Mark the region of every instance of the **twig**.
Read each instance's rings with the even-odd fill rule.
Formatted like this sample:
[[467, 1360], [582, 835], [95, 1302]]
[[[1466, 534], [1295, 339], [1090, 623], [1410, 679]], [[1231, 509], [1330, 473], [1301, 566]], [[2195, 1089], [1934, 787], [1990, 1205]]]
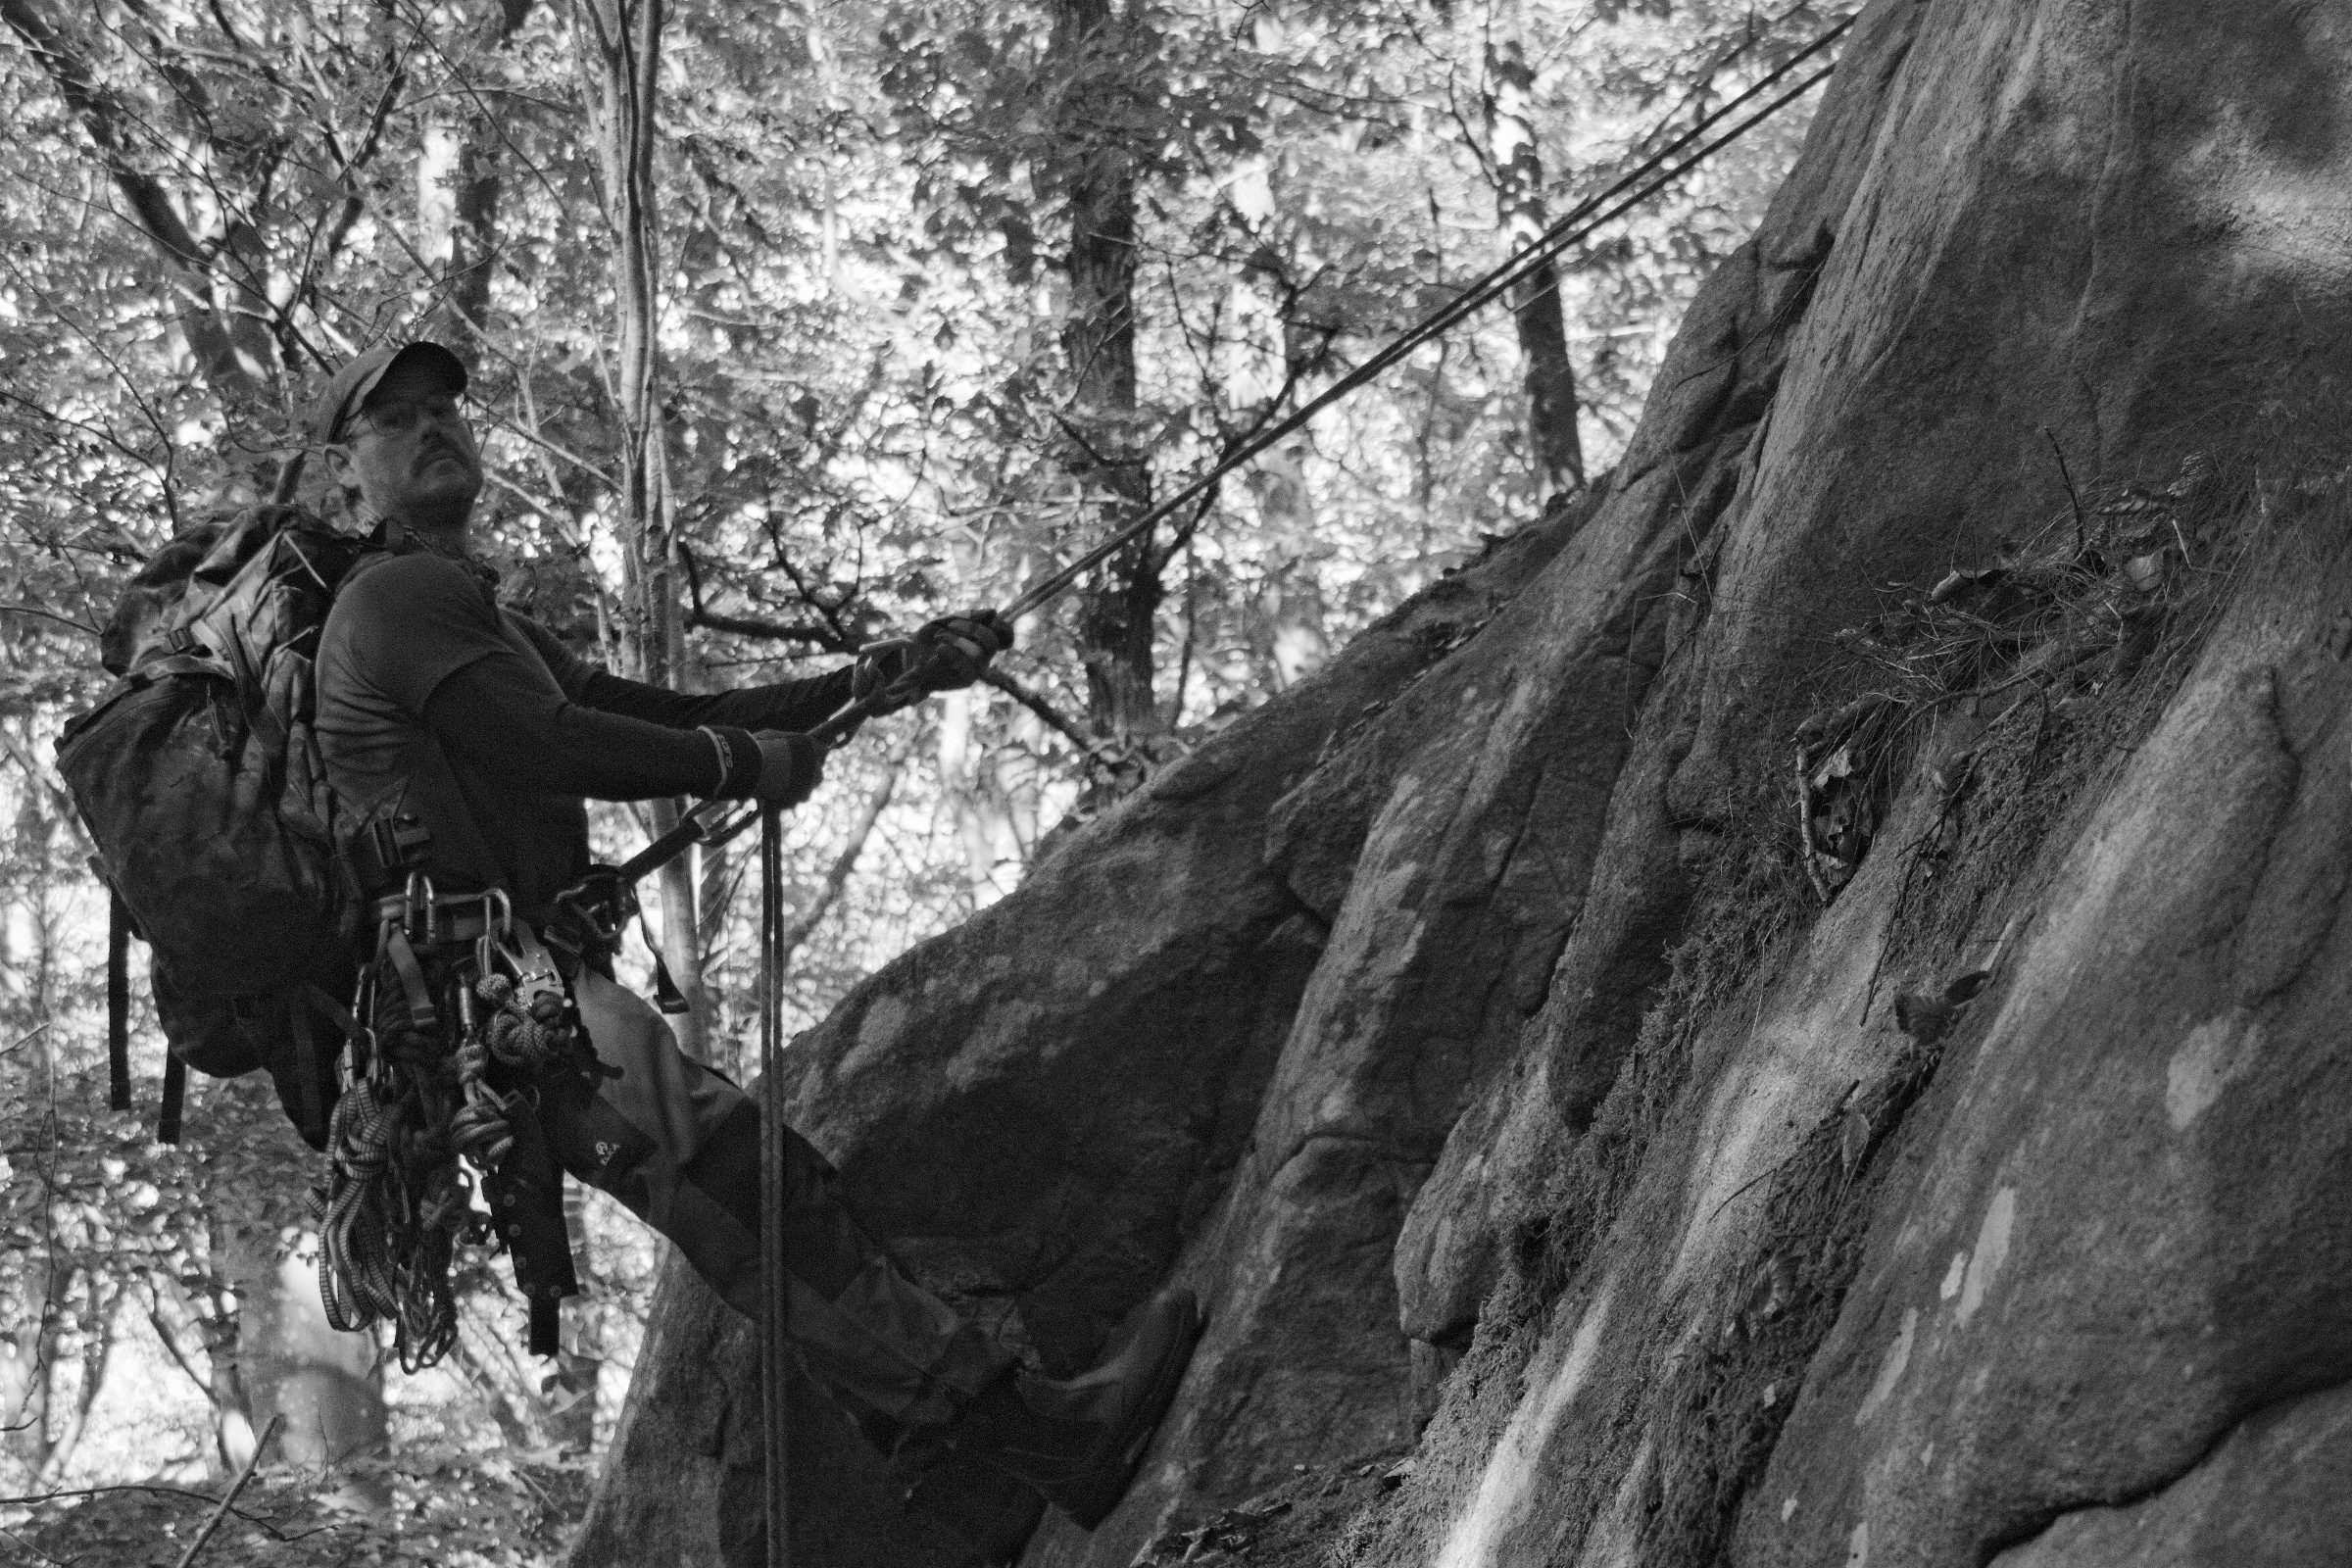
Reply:
[[52, 1022], [43, 1022], [5, 1048], [0, 1050], [0, 1056], [8, 1055], [38, 1037], [52, 1026]]
[[841, 853], [828, 869], [818, 893], [778, 936], [778, 965], [788, 962], [800, 947], [808, 939], [837, 901], [852, 874], [876, 823], [892, 799], [903, 774], [904, 757], [894, 760], [881, 785], [868, 799]]
[[1067, 740], [1085, 756], [1102, 760], [1100, 743], [1088, 737], [1041, 696], [1010, 675], [991, 667], [983, 668], [981, 678], [984, 683], [1004, 693], [1028, 710], [1047, 725]]
[[52, 1565], [52, 1568], [68, 1568], [59, 1559], [53, 1556], [24, 1538], [5, 1529], [0, 1529], [0, 1535], [24, 1545], [38, 1556], [42, 1563]]
[[2058, 465], [2062, 480], [2069, 497], [2076, 525], [2077, 553], [2079, 559], [2085, 547], [2085, 529], [2082, 506], [2069, 472], [2062, 449], [2053, 431], [2045, 425], [2040, 428], [2051, 446]]
[[90, 636], [101, 636], [99, 628], [52, 612], [18, 603], [0, 603], [0, 612], [24, 614], [47, 619]]
[[282, 1411], [272, 1414], [242, 1473], [221, 1499], [203, 1529], [191, 1543], [174, 1568], [189, 1568], [229, 1511], [238, 1496], [251, 1481], [270, 1443], [275, 1436], [284, 1419]]
[[705, 606], [699, 564], [692, 551], [680, 540], [678, 554], [686, 572], [689, 602], [683, 623], [689, 628], [702, 628], [742, 636], [806, 643], [829, 652], [857, 653], [858, 645], [844, 636], [838, 623], [828, 616], [826, 623], [797, 625], [756, 617], [730, 614], [710, 610]]
[[[0, 1496], [0, 1506], [35, 1507], [51, 1501], [133, 1493], [190, 1500], [216, 1506], [219, 1500], [205, 1493], [154, 1483], [133, 1483], [75, 1489], [65, 1489], [13, 1496]], [[295, 1539], [278, 1530], [269, 1516], [240, 1509], [231, 1509], [240, 1521], [257, 1525], [281, 1540]]]
[[1831, 903], [1832, 893], [1816, 863], [1818, 851], [1812, 824], [1812, 799], [1805, 748], [1800, 744], [1796, 749], [1794, 774], [1800, 845], [1800, 856], [1809, 883], [1824, 906]]

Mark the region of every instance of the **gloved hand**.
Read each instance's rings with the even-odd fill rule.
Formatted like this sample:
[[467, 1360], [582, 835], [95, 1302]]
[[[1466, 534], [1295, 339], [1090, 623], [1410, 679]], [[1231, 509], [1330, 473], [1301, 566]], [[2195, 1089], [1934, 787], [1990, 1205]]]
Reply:
[[944, 617], [926, 623], [909, 639], [882, 643], [860, 657], [853, 682], [853, 695], [860, 699], [878, 689], [901, 686], [907, 701], [934, 693], [964, 688], [976, 682], [994, 656], [1014, 646], [1013, 626], [991, 609], [970, 613]]
[[812, 794], [821, 778], [824, 748], [808, 734], [767, 729], [754, 735], [760, 755], [760, 770], [752, 795], [761, 805], [787, 810], [805, 802]]

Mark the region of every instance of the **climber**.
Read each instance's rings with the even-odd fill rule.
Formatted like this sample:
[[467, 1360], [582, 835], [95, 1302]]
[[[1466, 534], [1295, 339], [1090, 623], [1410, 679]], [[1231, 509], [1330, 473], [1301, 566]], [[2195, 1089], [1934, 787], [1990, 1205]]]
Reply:
[[[524, 1168], [536, 1143], [569, 1174], [611, 1194], [670, 1240], [729, 1305], [757, 1321], [760, 1301], [759, 1106], [730, 1081], [682, 1054], [659, 1013], [612, 978], [612, 926], [564, 898], [591, 869], [583, 798], [624, 801], [694, 794], [794, 808], [818, 785], [825, 752], [804, 732], [876, 681], [914, 694], [965, 687], [1012, 638], [991, 612], [933, 620], [907, 644], [814, 678], [694, 696], [621, 679], [577, 658], [541, 625], [495, 603], [495, 575], [472, 557], [468, 525], [484, 473], [461, 403], [467, 372], [447, 348], [419, 341], [362, 354], [333, 374], [312, 416], [331, 475], [380, 546], [343, 580], [317, 656], [317, 733], [336, 796], [360, 816], [387, 933], [401, 940], [377, 965], [376, 1034], [436, 1026], [451, 1050], [490, 943], [532, 966], [560, 972], [589, 1053], [581, 1070], [546, 1070], [514, 1097], [515, 1147], [488, 1182], [494, 1205], [545, 1208], [545, 1179]], [[1090, 1529], [1113, 1507], [1175, 1391], [1199, 1329], [1190, 1292], [1166, 1292], [1144, 1308], [1126, 1346], [1088, 1375], [1058, 1382], [1022, 1369], [1015, 1354], [916, 1284], [857, 1221], [823, 1156], [788, 1129], [784, 1205], [787, 1328], [807, 1372], [889, 1456], [911, 1504], [945, 1520], [999, 1561], [1015, 1553], [1050, 1500]], [[553, 1298], [570, 1290], [568, 1252], [551, 1258], [522, 1214], [498, 1226], [515, 1240], [517, 1280], [552, 1338]]]

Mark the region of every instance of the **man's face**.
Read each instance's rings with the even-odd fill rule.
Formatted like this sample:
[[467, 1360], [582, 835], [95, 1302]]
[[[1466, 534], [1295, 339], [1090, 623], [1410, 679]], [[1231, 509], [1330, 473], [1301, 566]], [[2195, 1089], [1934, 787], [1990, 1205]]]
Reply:
[[359, 489], [372, 512], [419, 526], [443, 526], [463, 522], [484, 482], [477, 448], [453, 393], [429, 370], [414, 365], [396, 367], [345, 421], [340, 443], [332, 449], [337, 477]]

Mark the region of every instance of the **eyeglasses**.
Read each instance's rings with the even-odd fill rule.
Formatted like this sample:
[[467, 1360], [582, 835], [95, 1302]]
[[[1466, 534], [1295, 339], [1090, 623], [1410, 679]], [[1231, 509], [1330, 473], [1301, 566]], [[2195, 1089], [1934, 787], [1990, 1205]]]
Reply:
[[344, 428], [346, 437], [368, 430], [389, 435], [405, 433], [424, 421], [464, 423], [462, 412], [455, 397], [443, 395], [417, 398], [399, 398], [371, 405], [351, 418]]

